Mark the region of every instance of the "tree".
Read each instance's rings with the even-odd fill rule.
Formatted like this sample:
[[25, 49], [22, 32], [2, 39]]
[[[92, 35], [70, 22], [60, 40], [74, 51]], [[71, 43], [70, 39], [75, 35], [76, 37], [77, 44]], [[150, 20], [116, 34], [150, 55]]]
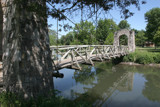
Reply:
[[94, 36], [95, 32], [95, 26], [90, 22], [86, 21], [84, 22], [82, 21], [78, 24], [76, 24], [74, 29], [75, 39], [77, 39], [80, 43], [84, 45], [88, 44], [92, 45], [90, 44], [94, 44], [95, 38]]
[[[130, 24], [127, 24], [129, 23], [125, 20], [124, 20], [120, 21], [120, 23], [118, 25], [119, 29], [130, 29]], [[121, 35], [119, 39], [120, 46], [121, 45], [127, 45], [128, 43], [128, 39], [126, 35]]]
[[158, 29], [155, 34], [153, 40], [154, 38], [155, 47], [159, 45], [160, 43], [160, 27], [158, 27]]
[[[21, 95], [25, 98], [36, 97], [40, 95], [48, 95], [48, 92], [53, 88], [52, 71], [53, 70], [52, 61], [50, 54], [49, 44], [49, 40], [47, 24], [47, 15], [50, 15], [55, 18], [62, 19], [68, 19], [64, 14], [64, 12], [72, 10], [72, 11], [76, 10], [75, 8], [79, 7], [80, 3], [86, 6], [92, 10], [94, 10], [95, 4], [96, 4], [105, 11], [109, 11], [115, 6], [119, 8], [124, 16], [126, 18], [134, 14], [128, 10], [129, 5], [134, 5], [139, 9], [139, 0], [124, 0], [122, 3], [118, 0], [111, 1], [99, 0], [80, 0], [82, 1], [76, 0], [73, 1], [69, 0], [4, 0], [2, 1], [0, 0], [3, 6], [3, 12], [4, 16], [3, 23], [3, 52], [3, 74], [4, 88], [7, 92], [11, 92], [16, 93]], [[60, 4], [60, 9], [56, 8], [57, 4]], [[47, 1], [47, 7], [45, 6]]]
[[118, 25], [119, 29], [129, 29], [130, 28], [130, 24], [127, 24], [129, 23], [125, 20], [124, 20], [120, 21], [120, 23]]
[[119, 44], [122, 45], [128, 45], [128, 37], [125, 35], [121, 35], [119, 38]]
[[[53, 88], [53, 84], [52, 71], [53, 69], [51, 55], [49, 46], [48, 27], [47, 23], [46, 6], [46, 2], [43, 0], [37, 0], [31, 1], [33, 2], [27, 0], [22, 2], [18, 2], [11, 0], [5, 0], [3, 3], [4, 16], [3, 37], [3, 78], [4, 88], [7, 92], [11, 92], [20, 95], [24, 98], [36, 97], [41, 95], [42, 96], [48, 96], [48, 92], [50, 92]], [[42, 8], [43, 8], [36, 12], [27, 9], [32, 4], [36, 4]]]
[[139, 31], [138, 30], [136, 34], [135, 35], [135, 40], [136, 46], [142, 46], [143, 47], [145, 43], [147, 38], [145, 36], [145, 31], [143, 30]]
[[106, 45], [113, 45], [114, 38], [114, 34], [112, 32], [110, 33], [109, 34], [106, 39], [105, 42]]
[[159, 83], [160, 77], [160, 73], [158, 72], [154, 72], [159, 70], [154, 69], [154, 70], [153, 72], [150, 68], [148, 71], [149, 72], [148, 74], [146, 69], [144, 76], [146, 80], [145, 85], [145, 86], [142, 92], [144, 96], [145, 97], [151, 101], [158, 102], [160, 101], [160, 95], [159, 97], [160, 91], [160, 81]]
[[57, 36], [56, 31], [49, 29], [49, 34], [50, 46], [58, 44], [57, 43], [57, 39], [56, 34]]
[[118, 28], [118, 27], [115, 22], [111, 19], [103, 19], [105, 20], [100, 19], [98, 22], [98, 24], [96, 34], [96, 39], [99, 43], [100, 44], [104, 44], [105, 41], [107, 37], [110, 33], [114, 33]]
[[158, 28], [160, 25], [160, 8], [154, 8], [149, 11], [145, 13], [145, 20], [147, 21], [146, 32], [146, 36], [148, 37], [148, 41], [150, 41], [154, 42], [154, 38], [155, 34], [158, 29]]
[[74, 40], [74, 33], [72, 32], [70, 32], [65, 35], [61, 37], [60, 42], [62, 45], [71, 45], [71, 44]]

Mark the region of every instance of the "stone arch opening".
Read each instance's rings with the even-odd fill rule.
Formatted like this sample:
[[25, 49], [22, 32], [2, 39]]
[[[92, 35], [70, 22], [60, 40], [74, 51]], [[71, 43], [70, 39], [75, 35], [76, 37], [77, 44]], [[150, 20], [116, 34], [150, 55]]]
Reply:
[[3, 16], [2, 5], [1, 0], [0, 1], [0, 61], [2, 61], [2, 38], [3, 24]]
[[135, 32], [131, 30], [125, 29], [121, 29], [123, 30], [120, 30], [114, 33], [114, 44], [112, 45], [116, 46], [120, 46], [120, 38], [122, 35], [126, 35], [126, 36], [128, 39], [128, 47], [130, 52], [136, 51], [135, 50]]
[[120, 35], [119, 38], [119, 45], [128, 45], [128, 39], [127, 35], [123, 34], [124, 35]]

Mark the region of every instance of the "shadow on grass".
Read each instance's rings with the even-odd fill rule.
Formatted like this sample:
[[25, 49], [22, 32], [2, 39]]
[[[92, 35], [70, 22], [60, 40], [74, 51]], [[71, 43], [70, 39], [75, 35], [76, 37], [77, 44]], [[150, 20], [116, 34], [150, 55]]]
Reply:
[[160, 52], [160, 49], [149, 49], [146, 51], [151, 52]]
[[155, 52], [160, 52], [160, 48], [154, 49], [156, 48], [149, 47], [151, 48], [147, 47], [141, 48], [142, 47], [138, 47], [135, 49], [142, 51]]
[[53, 90], [53, 92], [49, 92], [50, 96], [46, 97], [42, 97], [40, 96], [36, 98], [32, 98], [27, 100], [22, 98], [22, 97], [15, 95], [17, 94], [11, 93], [1, 92], [0, 95], [0, 107], [76, 107], [74, 106], [79, 107], [91, 107], [92, 105], [85, 101], [74, 101], [66, 99], [61, 96], [57, 96], [58, 92], [59, 93], [61, 92], [57, 90]]

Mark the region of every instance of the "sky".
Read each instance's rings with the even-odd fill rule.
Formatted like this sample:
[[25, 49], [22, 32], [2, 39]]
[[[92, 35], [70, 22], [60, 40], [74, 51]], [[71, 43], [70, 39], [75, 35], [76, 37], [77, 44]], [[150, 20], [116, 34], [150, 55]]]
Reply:
[[[146, 4], [139, 6], [141, 7], [139, 11], [135, 6], [130, 6], [129, 10], [130, 9], [133, 13], [134, 11], [134, 15], [128, 18], [127, 20], [131, 27], [131, 29], [133, 28], [139, 30], [145, 30], [146, 25], [147, 23], [144, 17], [144, 14], [148, 11], [153, 8], [157, 8], [156, 7], [160, 8], [160, 0], [146, 0], [147, 2]], [[114, 9], [112, 10], [107, 14], [101, 14], [99, 18], [103, 18], [112, 19], [116, 22], [117, 25], [121, 20], [123, 20], [120, 15], [120, 12], [118, 10]], [[54, 19], [50, 17], [48, 18], [48, 22], [49, 26], [51, 24], [53, 25], [50, 29], [56, 30], [57, 32], [57, 20]], [[80, 16], [79, 12], [78, 12], [73, 16], [75, 17], [69, 18], [75, 23], [79, 23], [81, 19]], [[67, 23], [73, 27], [75, 26], [69, 21], [67, 20], [63, 21], [59, 21], [58, 23], [64, 25], [62, 24], [67, 24]], [[63, 31], [59, 32], [59, 37], [58, 35], [59, 39], [62, 35], [66, 35], [69, 31], [66, 31], [62, 30]], [[93, 18], [88, 20], [92, 22], [94, 18], [93, 16]]]

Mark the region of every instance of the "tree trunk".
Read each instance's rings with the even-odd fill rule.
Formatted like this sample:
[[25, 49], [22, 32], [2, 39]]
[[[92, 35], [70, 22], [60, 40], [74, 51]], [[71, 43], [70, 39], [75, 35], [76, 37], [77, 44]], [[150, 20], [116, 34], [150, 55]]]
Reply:
[[[4, 12], [3, 21], [4, 19], [3, 32], [3, 67], [4, 89], [8, 92], [12, 92], [21, 95], [25, 98], [28, 98], [40, 96], [46, 96], [53, 88], [52, 68], [53, 68], [51, 59], [50, 54], [49, 41], [47, 23], [47, 16], [43, 14], [41, 15], [41, 9], [47, 7], [44, 5], [46, 5], [44, 0], [27, 0], [17, 3], [12, 1], [15, 1], [13, 0], [2, 0], [3, 12]], [[30, 4], [34, 4], [32, 3], [37, 3], [43, 7], [39, 8], [39, 12], [34, 12], [29, 11], [27, 7]]]

